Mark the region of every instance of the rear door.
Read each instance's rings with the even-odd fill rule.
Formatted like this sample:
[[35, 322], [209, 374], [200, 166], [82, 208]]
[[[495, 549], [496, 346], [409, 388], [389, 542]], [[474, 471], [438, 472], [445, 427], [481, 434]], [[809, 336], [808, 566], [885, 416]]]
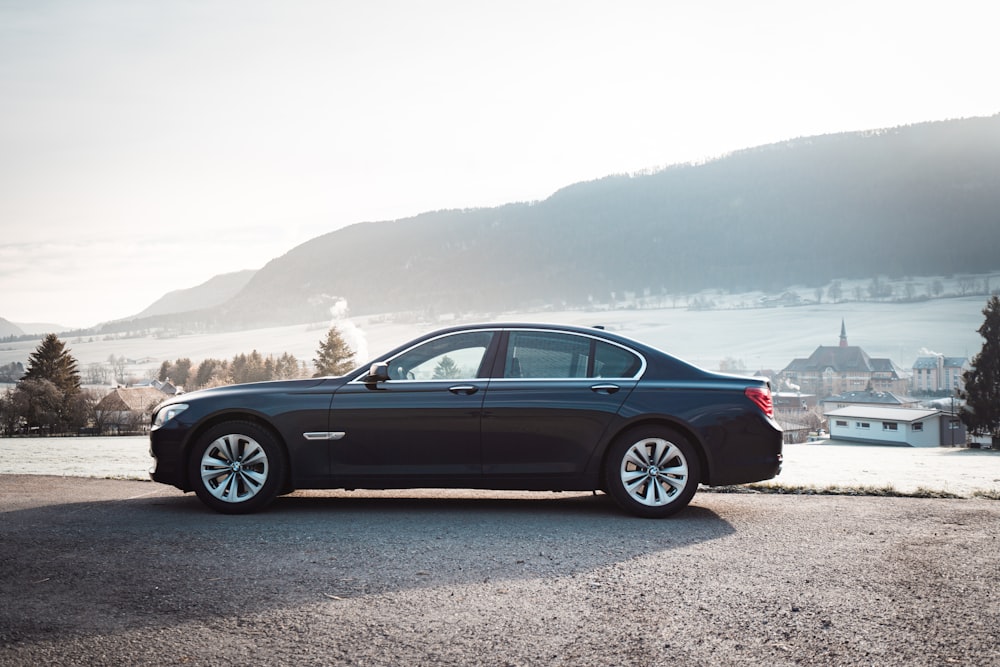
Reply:
[[502, 343], [503, 367], [497, 378], [491, 380], [483, 407], [483, 474], [488, 477], [529, 478], [581, 474], [585, 468], [608, 425], [615, 417], [625, 399], [635, 386], [644, 367], [644, 360], [633, 351], [597, 338], [580, 334], [546, 330], [522, 329], [507, 332]]

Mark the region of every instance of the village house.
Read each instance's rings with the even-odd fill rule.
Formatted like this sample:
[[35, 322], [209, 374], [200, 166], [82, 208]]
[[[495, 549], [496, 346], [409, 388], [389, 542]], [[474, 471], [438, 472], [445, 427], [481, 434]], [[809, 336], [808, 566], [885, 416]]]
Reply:
[[102, 433], [127, 433], [144, 432], [148, 430], [153, 408], [168, 397], [162, 390], [150, 386], [142, 387], [119, 387], [114, 389], [101, 399], [95, 408], [96, 426]]
[[829, 411], [826, 416], [829, 420], [829, 430], [831, 439], [877, 444], [918, 447], [963, 446], [966, 441], [966, 430], [957, 415], [934, 409], [879, 407], [868, 405], [854, 405]]
[[817, 407], [817, 398], [815, 394], [804, 394], [800, 392], [782, 391], [777, 391], [773, 393], [773, 400], [775, 410], [791, 416], [802, 416]]
[[839, 346], [819, 346], [810, 357], [794, 359], [781, 373], [781, 377], [786, 386], [797, 385], [803, 392], [825, 397], [845, 392], [871, 390], [902, 394], [907, 391], [908, 383], [898, 367], [888, 358], [871, 358], [861, 347], [848, 345], [845, 322], [842, 322]]
[[863, 391], [856, 391], [846, 392], [827, 397], [821, 401], [824, 414], [839, 408], [857, 405], [866, 405], [876, 407], [914, 408], [919, 406], [920, 402], [914, 398], [906, 396], [899, 396], [891, 392], [876, 391], [870, 389]]
[[154, 388], [169, 396], [184, 393], [183, 387], [175, 386], [168, 377], [164, 382], [156, 379], [132, 383], [128, 386], [134, 388], [149, 387]]
[[806, 442], [810, 432], [819, 427], [814, 424], [818, 417], [816, 413], [817, 397], [811, 394], [804, 394], [800, 392], [778, 391], [773, 393], [773, 403], [776, 421], [781, 425], [784, 433], [784, 440], [785, 444]]

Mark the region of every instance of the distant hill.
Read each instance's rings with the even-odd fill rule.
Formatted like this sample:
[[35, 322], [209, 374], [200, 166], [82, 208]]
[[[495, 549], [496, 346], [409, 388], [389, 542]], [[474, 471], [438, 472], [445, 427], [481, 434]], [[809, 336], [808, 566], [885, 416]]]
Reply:
[[231, 299], [243, 289], [256, 272], [255, 270], [245, 270], [216, 276], [196, 287], [169, 292], [134, 317], [144, 318], [205, 309], [220, 305]]
[[3, 318], [0, 318], [0, 338], [4, 338], [12, 336], [20, 336], [26, 333], [17, 325]]
[[543, 201], [490, 208], [431, 212], [401, 220], [356, 224], [310, 240], [259, 269], [239, 292], [218, 307], [174, 317], [182, 326], [241, 328], [326, 320], [337, 298], [347, 299], [353, 314], [404, 311], [439, 313], [458, 311], [487, 312], [544, 305], [571, 306], [608, 302], [625, 294], [690, 294], [704, 289], [776, 291], [790, 285], [823, 286], [836, 279], [988, 273], [1000, 266], [1000, 120], [1000, 116], [936, 122], [881, 130], [808, 137], [741, 151], [703, 164], [674, 166], [652, 174], [614, 176], [566, 187]]
[[70, 327], [56, 323], [39, 323], [37, 322], [27, 323], [20, 322], [16, 324], [22, 330], [24, 334], [33, 336], [43, 334], [64, 332], [70, 330]]

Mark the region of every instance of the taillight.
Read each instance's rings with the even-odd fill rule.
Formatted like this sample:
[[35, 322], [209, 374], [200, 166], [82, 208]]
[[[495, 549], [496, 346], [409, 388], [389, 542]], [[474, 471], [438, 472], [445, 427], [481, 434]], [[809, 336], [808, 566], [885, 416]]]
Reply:
[[774, 414], [772, 394], [769, 386], [765, 385], [763, 386], [755, 386], [746, 388], [745, 395], [751, 400], [763, 411], [766, 416], [773, 418]]

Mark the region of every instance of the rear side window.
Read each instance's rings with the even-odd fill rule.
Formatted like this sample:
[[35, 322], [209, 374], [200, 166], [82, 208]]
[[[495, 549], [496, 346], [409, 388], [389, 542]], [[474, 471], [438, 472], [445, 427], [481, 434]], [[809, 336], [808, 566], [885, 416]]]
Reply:
[[630, 378], [635, 376], [641, 368], [641, 360], [634, 354], [622, 348], [600, 341], [596, 341], [594, 373], [591, 377], [612, 378]]
[[584, 336], [554, 332], [534, 332], [516, 331], [509, 334], [504, 373], [504, 378], [553, 379], [596, 378], [632, 378], [640, 370], [642, 363], [639, 357], [629, 351], [611, 344]]
[[511, 332], [508, 342], [507, 359], [504, 376], [510, 378], [586, 378], [590, 364], [590, 339], [577, 336], [551, 332]]

